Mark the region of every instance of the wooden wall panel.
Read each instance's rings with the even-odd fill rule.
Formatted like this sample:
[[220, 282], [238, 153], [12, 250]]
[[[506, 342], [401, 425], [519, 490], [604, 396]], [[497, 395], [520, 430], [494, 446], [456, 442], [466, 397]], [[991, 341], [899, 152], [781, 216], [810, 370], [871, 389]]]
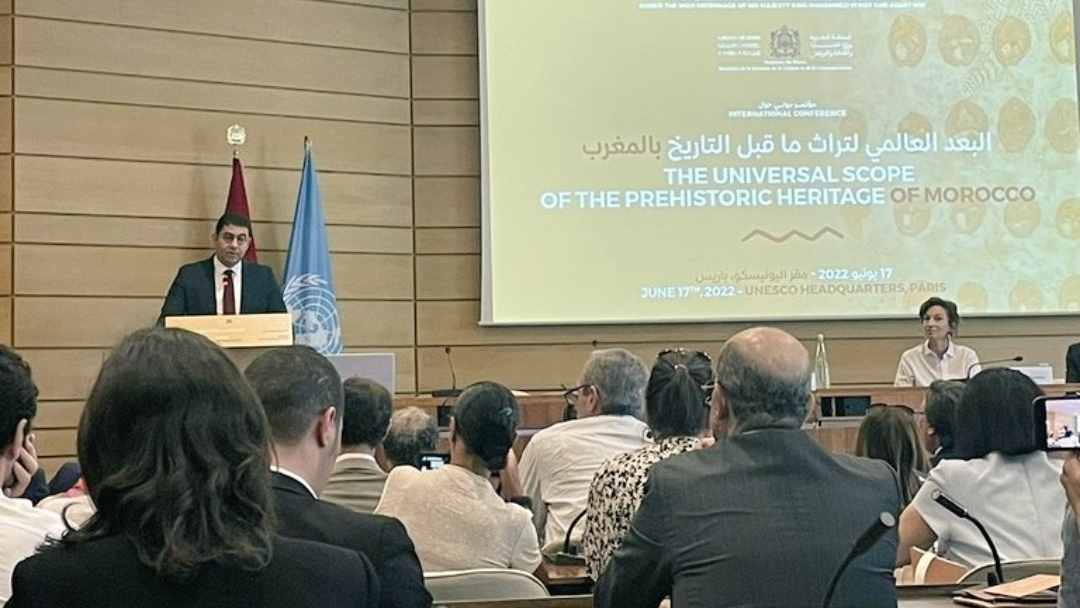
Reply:
[[336, 254], [332, 261], [334, 265], [335, 287], [339, 299], [396, 299], [411, 300], [413, 296], [412, 256], [349, 254]]
[[8, 154], [0, 154], [0, 212], [12, 211], [13, 166], [13, 156]]
[[[150, 217], [198, 217], [210, 220], [206, 225], [206, 234], [212, 233], [213, 222], [222, 212], [227, 195], [231, 170], [228, 165], [210, 166], [173, 164], [155, 165], [150, 171], [145, 163], [105, 160], [20, 156], [15, 161], [15, 184], [19, 211], [120, 215]], [[404, 176], [380, 176], [322, 172], [318, 175], [325, 218], [328, 224], [411, 226], [412, 210], [409, 178]], [[291, 222], [295, 209], [301, 157], [297, 149], [296, 167], [289, 169], [267, 169], [245, 166], [244, 173], [250, 209], [258, 231], [261, 221]], [[219, 163], [231, 162], [223, 147], [215, 146]], [[2, 182], [4, 173], [0, 170], [0, 198], [4, 192]], [[6, 157], [0, 156], [0, 168]]]
[[[7, 0], [7, 5], [8, 11], [0, 13], [0, 65], [13, 65], [12, 45], [14, 28], [14, 19], [9, 15], [10, 11], [10, 0]], [[1, 11], [4, 7], [0, 6]]]
[[479, 228], [464, 228], [458, 229], [450, 228], [448, 229], [416, 229], [416, 250], [418, 254], [479, 254], [481, 248]]
[[156, 31], [20, 17], [15, 24], [15, 52], [20, 66], [59, 68], [187, 80], [254, 85], [310, 90], [407, 97], [409, 89], [407, 74], [408, 56], [395, 54], [210, 36], [177, 32]]
[[0, 0], [0, 15], [9, 15], [12, 11], [12, 0]]
[[435, 256], [417, 256], [416, 263], [417, 289], [417, 300], [429, 300], [478, 299], [480, 295], [480, 255], [437, 255]]
[[434, 12], [415, 12], [412, 17], [411, 37], [412, 41], [412, 51], [414, 55], [477, 55], [477, 15], [470, 13]]
[[467, 11], [475, 12], [477, 9], [477, 0], [413, 0], [411, 6], [413, 12], [434, 11]]
[[476, 57], [464, 56], [414, 56], [412, 61], [413, 83], [413, 98], [426, 99], [477, 99], [479, 95], [478, 62]]
[[12, 345], [12, 331], [13, 325], [12, 302], [12, 297], [3, 294], [0, 298], [0, 344]]
[[419, 127], [414, 130], [415, 152], [415, 174], [443, 176], [479, 175], [480, 166], [479, 155], [479, 129], [474, 127]]
[[[27, 214], [23, 212], [17, 216], [15, 230], [20, 243], [86, 244], [184, 248], [210, 250], [213, 224], [205, 220], [185, 220], [100, 216]], [[412, 249], [412, 231], [406, 228], [384, 228], [360, 226], [327, 226], [327, 238], [331, 252], [378, 253], [409, 254]], [[257, 225], [257, 243], [260, 251], [287, 251], [292, 225], [280, 223]]]
[[419, 177], [415, 178], [415, 199], [416, 217], [415, 222], [417, 227], [475, 227], [480, 225], [480, 179], [476, 177]]
[[94, 298], [66, 296], [62, 297], [19, 297], [15, 304], [15, 344], [20, 348], [61, 348], [74, 344], [87, 347], [111, 348], [130, 332], [151, 326], [156, 322], [162, 303], [163, 296], [148, 298]]
[[0, 244], [12, 242], [12, 214], [4, 212], [5, 213], [0, 213]]
[[341, 321], [342, 334], [345, 344], [351, 348], [360, 347], [374, 347], [410, 344], [414, 344], [414, 302], [358, 301], [340, 301], [338, 308]]
[[39, 429], [35, 431], [35, 449], [42, 454], [47, 454], [51, 457], [66, 456], [73, 459], [76, 454], [76, 447], [77, 433], [75, 429]]
[[[13, 90], [12, 82], [13, 70], [11, 66], [6, 66], [0, 65], [0, 95], [8, 96], [12, 94]], [[2, 40], [0, 40], [0, 44], [4, 44]]]
[[80, 400], [85, 399], [107, 354], [107, 350], [95, 349], [65, 348], [67, 349], [20, 349], [20, 353], [30, 364], [35, 382], [39, 388], [39, 401], [62, 400]]
[[479, 124], [479, 102], [472, 100], [415, 100], [413, 104], [413, 124], [417, 126], [473, 126]]
[[34, 428], [41, 429], [72, 428], [77, 427], [85, 404], [82, 400], [75, 401], [51, 401], [39, 402], [37, 414], [34, 420]]
[[241, 122], [251, 135], [245, 149], [245, 157], [251, 166], [298, 168], [302, 160], [304, 135], [312, 136], [317, 170], [406, 175], [410, 173], [410, 145], [407, 127], [384, 125], [221, 114], [208, 112], [19, 98], [14, 144], [18, 153], [185, 163], [221, 163], [223, 130], [233, 122]]
[[[144, 77], [19, 67], [16, 86], [19, 96], [79, 100], [241, 113], [403, 124], [409, 124], [409, 101], [402, 99], [327, 92], [295, 90], [234, 84], [168, 80]], [[10, 82], [0, 79], [0, 87], [7, 86], [10, 90]]]
[[4, 129], [0, 133], [0, 154], [9, 154], [12, 152], [13, 140], [10, 127], [13, 123], [13, 97], [0, 97], [0, 128]]
[[[303, 2], [284, 0], [232, 0], [224, 4], [213, 0], [191, 0], [181, 3], [164, 0], [144, 0], [134, 3], [123, 0], [98, 0], [91, 2], [76, 0], [52, 0], [48, 2], [26, 2], [19, 5], [19, 15], [96, 23], [112, 26], [127, 26], [181, 32], [207, 34], [228, 38], [248, 39], [404, 53], [408, 53], [408, 14], [404, 12], [356, 5]], [[258, 15], [272, 15], [272, 18], [254, 18]]]
[[[15, 292], [20, 295], [164, 297], [179, 265], [206, 257], [208, 253], [191, 250], [90, 246], [16, 244]], [[333, 257], [336, 290], [339, 299], [412, 299], [411, 257], [402, 255], [354, 254], [342, 253]], [[260, 254], [260, 261], [274, 268], [280, 280], [285, 252], [268, 251]]]
[[0, 244], [0, 295], [13, 294], [12, 264], [13, 254], [12, 255], [13, 244]]

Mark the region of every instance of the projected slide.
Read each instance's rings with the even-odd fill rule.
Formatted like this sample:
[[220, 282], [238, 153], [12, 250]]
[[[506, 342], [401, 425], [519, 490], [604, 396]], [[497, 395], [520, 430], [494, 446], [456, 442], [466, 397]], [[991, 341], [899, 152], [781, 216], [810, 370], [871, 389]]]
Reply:
[[964, 315], [1056, 314], [1080, 311], [1080, 135], [1073, 5], [1070, 0], [815, 1], [617, 0], [533, 0], [516, 2], [488, 1], [481, 6], [482, 177], [484, 194], [484, 322], [525, 324], [841, 318], [915, 316], [919, 302], [934, 294], [957, 300]]

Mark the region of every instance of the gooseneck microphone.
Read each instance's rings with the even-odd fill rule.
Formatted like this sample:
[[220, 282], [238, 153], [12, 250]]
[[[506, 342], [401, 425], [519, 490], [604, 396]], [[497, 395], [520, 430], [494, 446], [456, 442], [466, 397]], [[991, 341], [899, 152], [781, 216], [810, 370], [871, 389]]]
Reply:
[[953, 514], [974, 524], [981, 534], [989, 547], [994, 563], [994, 573], [988, 573], [987, 577], [989, 585], [993, 586], [1005, 582], [1000, 558], [995, 545], [987, 531], [979, 521], [969, 514], [967, 509], [939, 490], [934, 490], [931, 495], [932, 499]]
[[1022, 355], [1017, 355], [1012, 357], [985, 361], [978, 361], [970, 365], [967, 369], [965, 375], [965, 379], [971, 379], [971, 371], [976, 367], [981, 367], [987, 365], [1010, 362], [1021, 362], [1025, 359]]
[[569, 526], [565, 535], [562, 550], [557, 553], [554, 558], [557, 565], [564, 564], [576, 564], [584, 562], [583, 556], [578, 555], [572, 546], [571, 537], [573, 531], [582, 518], [587, 514], [587, 508], [574, 517]]
[[441, 397], [445, 398], [452, 397], [456, 397], [460, 395], [462, 391], [456, 387], [456, 376], [452, 360], [450, 347], [446, 346], [444, 349], [447, 359], [452, 380], [452, 385], [450, 389], [441, 389], [435, 390], [431, 393], [433, 397]]
[[842, 575], [853, 561], [857, 557], [865, 553], [890, 529], [896, 526], [895, 516], [888, 512], [881, 512], [878, 517], [862, 534], [854, 543], [852, 548], [844, 559], [831, 580], [822, 604], [822, 608], [829, 608], [834, 594]]

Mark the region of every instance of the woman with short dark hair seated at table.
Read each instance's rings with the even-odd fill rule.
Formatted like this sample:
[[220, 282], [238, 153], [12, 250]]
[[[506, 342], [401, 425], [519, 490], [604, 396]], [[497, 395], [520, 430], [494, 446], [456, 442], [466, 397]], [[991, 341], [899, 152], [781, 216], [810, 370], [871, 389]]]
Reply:
[[680, 349], [661, 352], [651, 370], [646, 392], [645, 416], [654, 440], [654, 444], [608, 459], [596, 473], [590, 487], [582, 546], [590, 577], [597, 579], [607, 565], [629, 528], [644, 496], [647, 474], [652, 465], [672, 456], [702, 447], [702, 438], [708, 434], [708, 397], [712, 392], [713, 373], [708, 355], [702, 352], [691, 352]]
[[909, 504], [923, 482], [921, 477], [928, 470], [928, 457], [915, 421], [914, 412], [910, 407], [903, 405], [874, 404], [868, 410], [860, 425], [856, 441], [856, 455], [884, 461], [897, 471], [901, 482], [901, 496], [903, 505]]
[[125, 606], [274, 607], [373, 607], [378, 605], [379, 585], [370, 562], [356, 552], [316, 543], [275, 537], [270, 481], [269, 433], [266, 419], [257, 397], [228, 356], [206, 338], [183, 330], [157, 328], [139, 331], [126, 338], [107, 359], [86, 402], [78, 430], [78, 455], [89, 493], [97, 509], [83, 527], [15, 567], [10, 608], [45, 608]]
[[466, 388], [458, 398], [450, 424], [450, 463], [436, 469], [423, 471], [410, 467], [396, 467], [390, 471], [375, 513], [400, 519], [413, 542], [425, 572], [486, 568], [511, 568], [532, 573], [541, 566], [541, 555], [531, 513], [523, 507], [503, 501], [491, 485], [490, 475], [503, 469], [515, 438], [519, 414], [518, 402], [508, 388], [494, 382], [478, 382]]
[[1050, 460], [1036, 441], [1032, 401], [1044, 393], [1031, 379], [1013, 369], [994, 368], [980, 373], [968, 382], [957, 410], [955, 433], [956, 459], [940, 461], [900, 517], [897, 565], [908, 564], [910, 547], [928, 548], [937, 540], [939, 554], [970, 567], [991, 561], [992, 556], [982, 536], [973, 524], [956, 516], [934, 500], [938, 491], [953, 499], [985, 526], [1003, 560], [1035, 558], [1060, 558], [1062, 554], [1061, 528], [1066, 500], [1059, 478], [1062, 462]]

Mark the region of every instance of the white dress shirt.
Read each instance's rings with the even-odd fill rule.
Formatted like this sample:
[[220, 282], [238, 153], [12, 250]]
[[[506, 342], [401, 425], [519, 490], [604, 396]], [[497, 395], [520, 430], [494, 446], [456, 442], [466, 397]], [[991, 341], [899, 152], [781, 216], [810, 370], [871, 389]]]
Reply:
[[306, 479], [295, 473], [279, 466], [275, 465], [271, 465], [270, 469], [272, 472], [279, 473], [298, 482], [311, 494], [313, 498], [319, 499], [317, 494]]
[[978, 373], [981, 369], [978, 356], [973, 349], [957, 344], [950, 340], [949, 346], [941, 358], [929, 348], [929, 340], [904, 352], [900, 359], [894, 383], [895, 386], [911, 386], [926, 387], [936, 380], [963, 380]]
[[59, 539], [66, 529], [60, 516], [54, 512], [35, 508], [29, 500], [18, 498], [10, 498], [0, 493], [0, 605], [8, 601], [11, 595], [11, 577], [17, 563], [34, 554], [47, 537]]
[[382, 497], [374, 513], [399, 519], [415, 545], [424, 572], [483, 568], [511, 568], [531, 573], [538, 568], [542, 560], [535, 531], [528, 510], [518, 505], [504, 502], [495, 492], [488, 479], [460, 466], [450, 464], [433, 470], [421, 471], [409, 466], [394, 467], [387, 477]]
[[[644, 422], [630, 415], [599, 415], [555, 424], [535, 434], [524, 450], [519, 466], [525, 494], [531, 498], [534, 515], [534, 523], [545, 547], [562, 542], [573, 519], [586, 509], [589, 489], [594, 475], [608, 458], [641, 448], [651, 443], [648, 427]], [[586, 526], [582, 520], [574, 529], [574, 536], [580, 538]]]
[[224, 290], [225, 270], [233, 270], [234, 304], [234, 310], [240, 315], [241, 305], [242, 272], [243, 260], [231, 267], [225, 266], [216, 256], [213, 256], [215, 287], [216, 314], [220, 315], [223, 314], [223, 304]]
[[997, 451], [973, 460], [943, 460], [929, 472], [929, 476], [910, 504], [938, 536], [938, 546], [948, 558], [971, 567], [991, 561], [992, 557], [984, 538], [975, 526], [949, 512], [932, 499], [935, 489], [945, 493], [965, 508], [985, 526], [1003, 561], [1033, 558], [1060, 559], [1063, 551], [1061, 527], [1065, 512], [1066, 498], [1059, 479], [1063, 462], [1050, 460], [1045, 452], [1038, 451], [1024, 455], [1006, 456]]

